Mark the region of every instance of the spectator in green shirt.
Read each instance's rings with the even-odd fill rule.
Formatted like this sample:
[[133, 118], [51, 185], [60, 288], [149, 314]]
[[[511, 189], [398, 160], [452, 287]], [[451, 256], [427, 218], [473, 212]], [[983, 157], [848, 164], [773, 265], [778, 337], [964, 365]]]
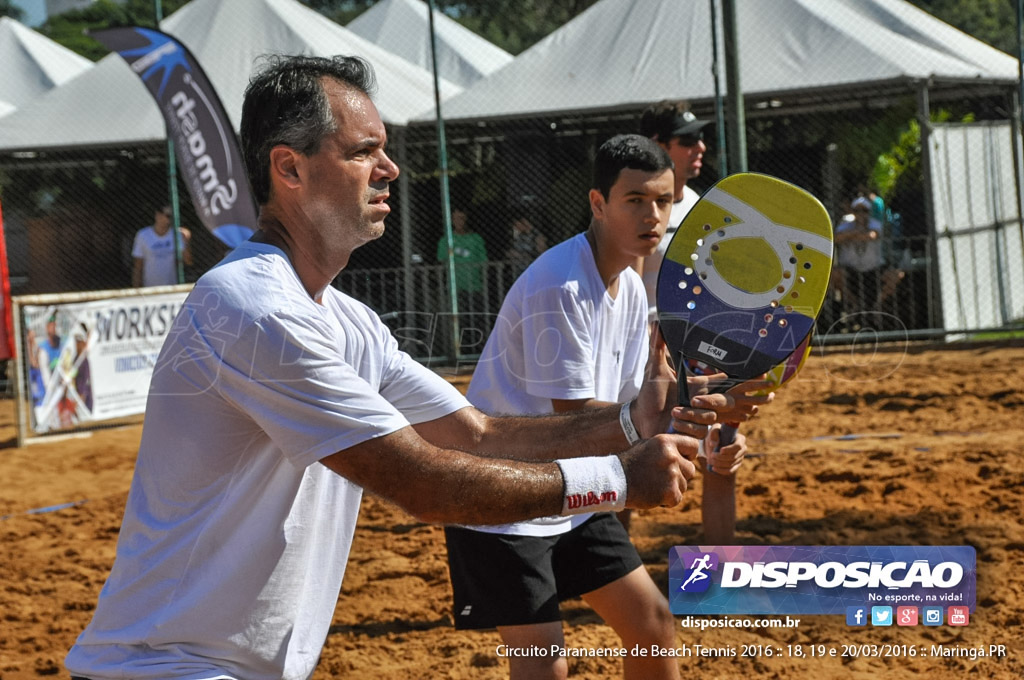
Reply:
[[[465, 336], [465, 331], [473, 327], [474, 314], [477, 320], [484, 321], [482, 313], [484, 309], [483, 290], [484, 263], [488, 260], [485, 243], [482, 237], [468, 228], [466, 211], [455, 208], [452, 212], [452, 235], [455, 282], [462, 335]], [[437, 260], [442, 263], [447, 263], [448, 250], [446, 237], [442, 236], [437, 245]], [[483, 338], [486, 339], [486, 331], [483, 331]]]

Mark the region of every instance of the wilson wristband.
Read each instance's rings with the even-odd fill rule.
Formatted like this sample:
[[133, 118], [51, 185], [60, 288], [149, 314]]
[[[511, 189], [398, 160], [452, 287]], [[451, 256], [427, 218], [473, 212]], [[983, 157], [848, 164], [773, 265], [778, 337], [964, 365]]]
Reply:
[[630, 411], [631, 401], [622, 405], [619, 414], [619, 420], [623, 431], [630, 446], [632, 446], [639, 442], [641, 438], [635, 426], [632, 421]]
[[624, 509], [625, 505], [627, 488], [625, 473], [617, 456], [560, 459], [555, 461], [560, 467], [564, 482], [564, 497], [562, 515], [569, 515], [592, 512], [618, 511]]

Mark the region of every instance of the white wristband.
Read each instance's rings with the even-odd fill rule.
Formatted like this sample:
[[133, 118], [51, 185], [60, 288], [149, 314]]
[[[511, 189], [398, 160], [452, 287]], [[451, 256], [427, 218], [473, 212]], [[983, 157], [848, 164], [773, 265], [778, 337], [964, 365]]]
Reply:
[[632, 421], [630, 411], [631, 402], [624, 403], [620, 409], [619, 418], [620, 424], [630, 446], [632, 446], [639, 442], [641, 438], [637, 430]]
[[617, 456], [571, 458], [556, 460], [562, 472], [564, 483], [564, 497], [562, 515], [569, 515], [590, 512], [618, 511], [625, 507], [627, 486], [625, 473]]

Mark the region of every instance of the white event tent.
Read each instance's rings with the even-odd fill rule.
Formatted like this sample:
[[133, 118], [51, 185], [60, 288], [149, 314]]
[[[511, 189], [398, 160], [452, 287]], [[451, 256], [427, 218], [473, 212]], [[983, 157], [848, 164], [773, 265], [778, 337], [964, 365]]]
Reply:
[[7, 114], [78, 75], [92, 66], [91, 62], [39, 33], [8, 17], [0, 17], [0, 62], [3, 72], [0, 82], [0, 116]]
[[[346, 25], [348, 29], [381, 47], [428, 70], [432, 67], [428, 5], [422, 0], [381, 0]], [[465, 87], [491, 74], [512, 61], [512, 55], [486, 40], [439, 11], [434, 11], [435, 42], [438, 55], [438, 72], [441, 77]]]
[[[637, 108], [662, 99], [710, 100], [716, 95], [712, 73], [712, 25], [709, 2], [670, 0], [602, 0], [520, 55], [511, 64], [444, 103], [444, 115], [449, 120], [522, 117]], [[1014, 84], [1018, 78], [1016, 60], [902, 0], [736, 0], [741, 89], [749, 99], [830, 91], [877, 90], [918, 81], [934, 86], [988, 83]], [[719, 38], [720, 63], [723, 41]]]
[[[411, 116], [433, 108], [433, 76], [427, 71], [396, 56], [358, 36], [294, 0], [194, 0], [161, 22], [161, 29], [178, 38], [193, 52], [217, 91], [237, 131], [240, 120], [243, 93], [255, 64], [266, 54], [361, 55], [374, 66], [378, 84], [375, 102], [386, 124], [404, 126]], [[165, 140], [164, 120], [142, 82], [117, 54], [109, 54], [88, 71], [7, 116], [0, 128], [0, 152], [128, 145]], [[461, 88], [444, 80], [441, 86], [442, 96], [451, 96]]]

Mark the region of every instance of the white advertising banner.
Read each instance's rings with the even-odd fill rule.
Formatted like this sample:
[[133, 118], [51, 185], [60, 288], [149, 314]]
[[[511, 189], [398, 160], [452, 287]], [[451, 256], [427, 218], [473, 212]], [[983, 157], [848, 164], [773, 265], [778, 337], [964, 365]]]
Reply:
[[113, 298], [95, 301], [22, 306], [22, 339], [28, 370], [26, 377], [31, 408], [29, 420], [32, 431], [41, 434], [77, 428], [101, 421], [144, 413], [153, 366], [174, 318], [184, 302], [186, 291], [153, 295]]

